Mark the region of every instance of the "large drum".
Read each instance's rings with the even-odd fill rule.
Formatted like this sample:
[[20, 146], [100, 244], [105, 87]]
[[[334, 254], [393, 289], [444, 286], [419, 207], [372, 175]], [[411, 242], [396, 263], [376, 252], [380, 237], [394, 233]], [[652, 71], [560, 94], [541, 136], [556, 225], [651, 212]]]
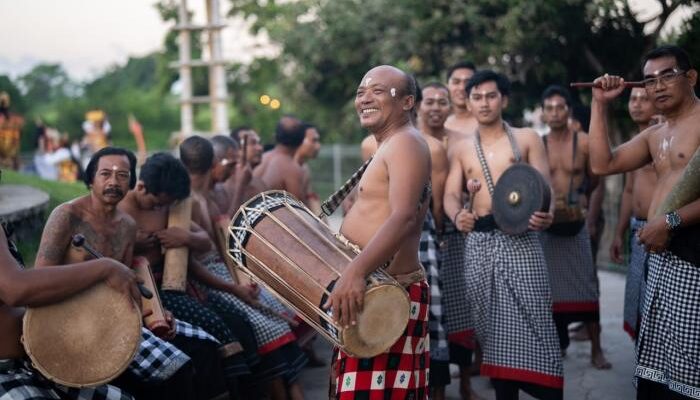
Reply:
[[357, 325], [344, 329], [334, 323], [331, 314], [322, 308], [340, 275], [353, 258], [359, 253], [359, 249], [338, 235], [333, 234], [329, 228], [300, 202], [284, 191], [269, 191], [260, 194], [243, 204], [231, 221], [227, 244], [229, 254], [238, 265], [256, 281], [265, 286], [283, 302], [292, 308], [307, 322], [325, 337], [351, 355], [364, 358], [374, 356], [387, 350], [403, 333], [408, 322], [410, 303], [408, 295], [404, 288], [380, 268], [368, 277], [363, 310], [358, 317]]
[[101, 283], [61, 302], [46, 306], [27, 309], [23, 322], [23, 345], [35, 368], [52, 381], [71, 387], [87, 387], [101, 385], [115, 378], [124, 371], [132, 360], [141, 343], [141, 314], [130, 299], [105, 284]]

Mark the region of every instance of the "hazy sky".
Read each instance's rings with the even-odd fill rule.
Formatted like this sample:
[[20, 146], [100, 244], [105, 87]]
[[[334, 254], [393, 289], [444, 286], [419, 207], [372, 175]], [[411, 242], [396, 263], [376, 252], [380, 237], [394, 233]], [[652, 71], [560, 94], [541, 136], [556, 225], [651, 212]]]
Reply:
[[[3, 43], [0, 49], [0, 74], [18, 75], [27, 71], [36, 64], [42, 62], [60, 62], [74, 79], [88, 79], [111, 65], [124, 62], [129, 55], [143, 55], [160, 47], [169, 25], [163, 23], [153, 6], [153, 0], [0, 0], [0, 14], [2, 18]], [[242, 21], [228, 19], [229, 26], [224, 32], [224, 52], [227, 59], [248, 60], [256, 53], [270, 53], [269, 47], [264, 45], [265, 41], [252, 38], [247, 35]], [[652, 15], [655, 0], [633, 0], [634, 9], [643, 11], [644, 15]], [[189, 0], [188, 4], [195, 12], [195, 18], [203, 18], [204, 0]], [[674, 16], [674, 25], [690, 14], [687, 10]], [[222, 10], [230, 6], [228, 0], [221, 0]]]

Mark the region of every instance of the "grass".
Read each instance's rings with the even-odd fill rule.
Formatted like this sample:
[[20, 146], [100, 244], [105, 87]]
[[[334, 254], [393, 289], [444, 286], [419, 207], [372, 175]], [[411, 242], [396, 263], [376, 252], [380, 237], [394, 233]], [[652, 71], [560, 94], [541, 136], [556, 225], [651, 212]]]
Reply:
[[[51, 211], [60, 204], [86, 194], [87, 190], [84, 184], [80, 183], [70, 183], [50, 181], [44, 180], [35, 176], [8, 170], [2, 170], [2, 184], [17, 184], [30, 186], [46, 192], [50, 197], [47, 212], [44, 218], [47, 218]], [[33, 264], [40, 241], [41, 232], [37, 232], [36, 237], [29, 240], [17, 243], [19, 249], [24, 259], [28, 266], [34, 265]]]

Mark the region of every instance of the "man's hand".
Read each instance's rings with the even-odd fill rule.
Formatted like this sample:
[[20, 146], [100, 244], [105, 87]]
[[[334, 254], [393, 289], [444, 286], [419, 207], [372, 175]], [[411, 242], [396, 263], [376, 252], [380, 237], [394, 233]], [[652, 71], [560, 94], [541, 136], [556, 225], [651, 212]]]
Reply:
[[586, 227], [589, 233], [590, 238], [594, 240], [597, 238], [598, 234], [597, 224], [596, 222], [598, 221], [593, 221], [589, 219], [586, 219]]
[[331, 309], [334, 321], [341, 327], [346, 328], [357, 323], [357, 314], [362, 311], [366, 286], [365, 278], [361, 275], [353, 274], [351, 269], [347, 269], [345, 273], [338, 279], [328, 300], [322, 307], [326, 310]]
[[609, 251], [611, 260], [618, 264], [622, 264], [624, 261], [622, 256], [623, 240], [622, 236], [616, 236], [613, 241], [610, 247]]
[[552, 212], [547, 212], [535, 211], [529, 220], [529, 224], [528, 228], [533, 231], [541, 231], [546, 229], [550, 227], [553, 221], [554, 216]]
[[593, 82], [595, 86], [592, 88], [593, 98], [600, 103], [608, 103], [617, 97], [625, 90], [624, 79], [618, 76], [614, 76], [606, 74], [598, 78]]
[[141, 230], [137, 230], [136, 235], [136, 239], [133, 247], [137, 250], [148, 250], [152, 248], [160, 246], [160, 242], [155, 234], [151, 232], [146, 232]]
[[471, 213], [465, 209], [460, 209], [455, 217], [455, 224], [458, 230], [464, 233], [469, 233], [474, 229], [475, 223], [478, 218], [475, 214]]
[[177, 332], [176, 327], [176, 323], [175, 318], [172, 313], [171, 311], [164, 309], [164, 313], [165, 321], [168, 323], [169, 329], [161, 338], [161, 339], [168, 340], [172, 340], [175, 336]]
[[99, 260], [104, 260], [104, 264], [106, 268], [105, 278], [104, 280], [107, 285], [121, 293], [125, 294], [133, 299], [141, 312], [141, 294], [138, 288], [138, 283], [143, 283], [137, 276], [134, 271], [116, 260], [109, 258], [103, 258]]
[[183, 229], [178, 227], [172, 227], [165, 229], [161, 230], [154, 233], [158, 240], [159, 240], [163, 247], [168, 248], [172, 248], [186, 246], [188, 242], [189, 238], [189, 231]]
[[663, 252], [667, 247], [670, 239], [670, 235], [666, 225], [665, 216], [661, 215], [653, 218], [642, 228], [638, 232], [638, 239], [648, 252], [653, 253]]
[[236, 296], [248, 304], [254, 306], [258, 305], [258, 299], [259, 289], [257, 286], [247, 285], [234, 284], [232, 283], [229, 291]]

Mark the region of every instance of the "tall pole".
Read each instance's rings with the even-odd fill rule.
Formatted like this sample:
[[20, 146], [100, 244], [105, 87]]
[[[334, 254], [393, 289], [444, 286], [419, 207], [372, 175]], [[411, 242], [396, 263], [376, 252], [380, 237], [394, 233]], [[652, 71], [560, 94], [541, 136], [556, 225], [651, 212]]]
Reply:
[[[212, 117], [212, 132], [220, 134], [227, 134], [229, 129], [228, 119], [227, 96], [227, 91], [222, 46], [222, 37], [220, 29], [212, 29], [208, 31], [209, 37], [209, 49], [211, 61], [209, 68], [210, 90], [210, 102]], [[221, 24], [219, 0], [207, 0], [207, 14], [208, 24], [212, 26], [217, 26]]]
[[[191, 38], [190, 31], [186, 29], [181, 29], [179, 35], [179, 71], [181, 87], [181, 93], [180, 97], [181, 103], [181, 133], [184, 137], [188, 137], [192, 135], [194, 130], [193, 119], [192, 88], [191, 59]], [[179, 24], [184, 25], [189, 24], [189, 17], [187, 7], [187, 0], [180, 0], [179, 7]]]

